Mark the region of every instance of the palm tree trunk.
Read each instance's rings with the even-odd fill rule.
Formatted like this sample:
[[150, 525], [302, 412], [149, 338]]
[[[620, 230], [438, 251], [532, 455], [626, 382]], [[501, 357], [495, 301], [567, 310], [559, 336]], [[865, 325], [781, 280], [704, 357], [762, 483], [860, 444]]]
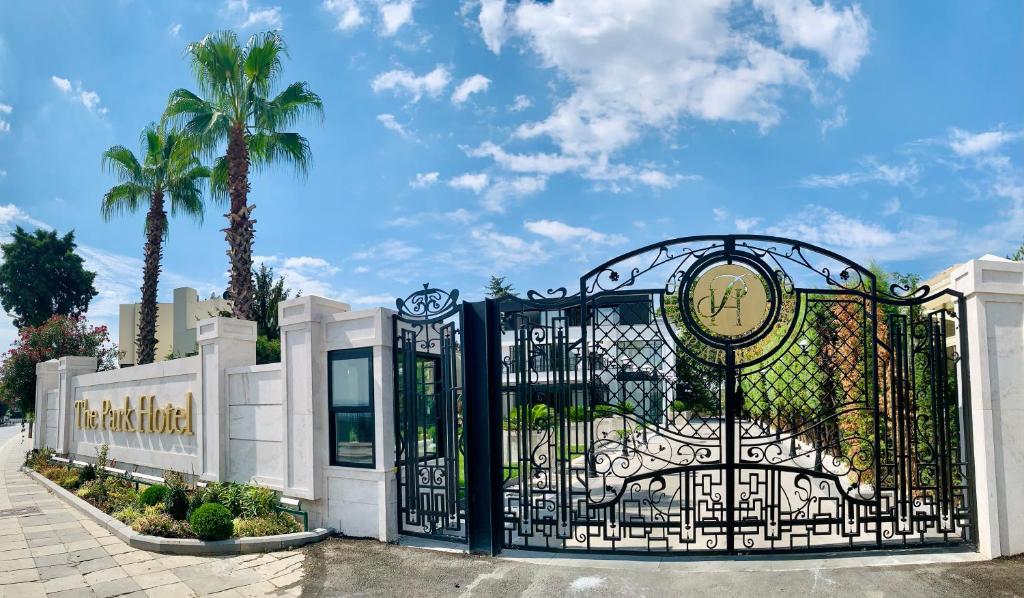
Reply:
[[233, 316], [238, 319], [253, 320], [252, 257], [252, 249], [255, 221], [249, 217], [255, 206], [247, 205], [247, 196], [250, 189], [248, 180], [249, 158], [244, 129], [240, 126], [233, 126], [229, 135], [227, 153], [228, 189], [230, 200], [230, 211], [226, 216], [229, 222], [228, 228], [224, 229], [230, 263], [230, 273], [229, 292], [232, 305]]
[[161, 267], [163, 241], [167, 219], [164, 207], [163, 190], [156, 189], [152, 194], [150, 207], [146, 219], [146, 240], [144, 252], [144, 264], [139, 323], [137, 341], [137, 364], [145, 364], [154, 362], [157, 342], [156, 336], [157, 318], [157, 300], [158, 280]]

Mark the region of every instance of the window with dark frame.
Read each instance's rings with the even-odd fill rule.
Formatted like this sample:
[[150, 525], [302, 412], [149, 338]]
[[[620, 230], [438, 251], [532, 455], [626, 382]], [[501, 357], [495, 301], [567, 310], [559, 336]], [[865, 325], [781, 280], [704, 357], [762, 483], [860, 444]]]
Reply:
[[330, 465], [371, 468], [375, 466], [375, 428], [373, 378], [373, 348], [360, 348], [332, 351], [328, 352], [328, 402], [330, 437]]

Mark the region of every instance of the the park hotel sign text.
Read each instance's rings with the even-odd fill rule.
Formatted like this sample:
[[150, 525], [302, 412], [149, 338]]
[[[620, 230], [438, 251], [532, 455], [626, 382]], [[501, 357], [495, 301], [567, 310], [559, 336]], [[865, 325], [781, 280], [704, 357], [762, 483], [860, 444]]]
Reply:
[[143, 395], [139, 397], [137, 409], [134, 405], [130, 396], [125, 396], [121, 406], [117, 406], [109, 399], [103, 399], [99, 410], [90, 409], [88, 400], [80, 399], [75, 402], [75, 420], [78, 428], [88, 430], [108, 430], [114, 432], [129, 432], [167, 434], [193, 435], [193, 400], [191, 392], [186, 392], [184, 408], [168, 403], [160, 406], [155, 395]]

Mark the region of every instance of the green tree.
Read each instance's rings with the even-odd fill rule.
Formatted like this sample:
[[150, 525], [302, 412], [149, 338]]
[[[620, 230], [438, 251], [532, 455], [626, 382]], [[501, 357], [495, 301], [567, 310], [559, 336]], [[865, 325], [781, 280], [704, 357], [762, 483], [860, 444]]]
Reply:
[[202, 197], [203, 186], [210, 174], [209, 169], [199, 163], [191, 150], [178, 133], [161, 125], [150, 124], [142, 133], [141, 140], [143, 159], [139, 160], [131, 150], [117, 144], [104, 152], [102, 159], [103, 166], [118, 178], [119, 183], [109, 189], [102, 199], [101, 212], [104, 219], [109, 220], [116, 215], [136, 212], [146, 204], [148, 208], [145, 224], [144, 262], [138, 335], [136, 340], [138, 352], [137, 364], [146, 364], [154, 361], [156, 348], [157, 304], [158, 281], [164, 245], [168, 232], [168, 218], [164, 199], [169, 197], [171, 214], [187, 216], [201, 223], [204, 209]]
[[284, 278], [279, 276], [275, 282], [273, 268], [262, 263], [254, 274], [254, 300], [253, 304], [254, 318], [257, 324], [257, 332], [259, 336], [263, 336], [270, 340], [277, 340], [280, 336], [278, 321], [278, 305], [291, 296], [291, 289], [286, 288]]
[[82, 317], [55, 315], [39, 326], [27, 326], [19, 332], [19, 336], [5, 356], [3, 363], [0, 367], [0, 398], [7, 406], [20, 408], [23, 414], [34, 410], [37, 363], [64, 356], [92, 356], [98, 359], [98, 369], [105, 370], [115, 368], [116, 347], [108, 345], [109, 337], [106, 326], [91, 326]]
[[0, 246], [4, 260], [0, 268], [0, 303], [7, 312], [14, 316], [13, 322], [18, 328], [41, 325], [54, 315], [75, 316], [85, 313], [91, 300], [97, 293], [93, 285], [95, 273], [85, 269], [83, 258], [75, 253], [74, 231], [59, 237], [56, 231], [38, 229], [32, 234], [17, 226], [10, 242]]
[[201, 41], [188, 45], [187, 50], [200, 94], [181, 88], [171, 92], [165, 115], [183, 123], [183, 130], [195, 140], [197, 148], [212, 155], [226, 143], [226, 152], [214, 162], [212, 181], [218, 197], [226, 193], [230, 201], [225, 233], [230, 261], [229, 291], [234, 318], [253, 320], [253, 301], [252, 250], [255, 220], [250, 217], [255, 206], [248, 203], [250, 168], [258, 169], [280, 162], [290, 164], [301, 174], [306, 174], [312, 157], [308, 142], [301, 134], [283, 131], [308, 114], [322, 116], [322, 100], [305, 82], [291, 83], [276, 95], [270, 96], [282, 74], [282, 58], [288, 54], [280, 34], [272, 31], [252, 35], [243, 49], [233, 31], [223, 31], [207, 35]]
[[498, 299], [515, 295], [515, 291], [512, 284], [507, 282], [504, 276], [500, 277], [492, 275], [488, 280], [486, 294], [489, 298]]

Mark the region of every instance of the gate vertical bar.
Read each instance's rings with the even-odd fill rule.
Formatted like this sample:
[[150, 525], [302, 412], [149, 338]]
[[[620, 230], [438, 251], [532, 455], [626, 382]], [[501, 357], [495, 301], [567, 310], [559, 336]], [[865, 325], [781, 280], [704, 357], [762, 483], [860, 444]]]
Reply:
[[735, 429], [736, 423], [735, 394], [736, 375], [735, 354], [733, 348], [727, 348], [725, 352], [726, 361], [725, 382], [725, 417], [726, 421], [725, 440], [726, 453], [725, 458], [725, 470], [726, 496], [725, 513], [727, 540], [727, 551], [731, 554], [735, 554], [735, 540], [736, 530], [734, 526], [737, 506], [735, 499], [735, 468], [736, 438]]
[[973, 415], [972, 411], [969, 360], [966, 315], [966, 299], [961, 293], [957, 298], [958, 337], [960, 354], [960, 407], [959, 412], [961, 430], [960, 447], [961, 457], [966, 464], [967, 486], [964, 499], [969, 503], [965, 507], [968, 513], [969, 523], [969, 532], [965, 539], [970, 542], [977, 544], [978, 538], [977, 488], [975, 479], [973, 424]]
[[497, 301], [490, 299], [480, 302], [463, 303], [463, 358], [465, 390], [464, 395], [466, 420], [466, 467], [468, 500], [467, 531], [470, 553], [494, 555], [500, 551], [502, 537], [501, 496], [502, 468], [500, 428], [501, 373], [500, 331]]

